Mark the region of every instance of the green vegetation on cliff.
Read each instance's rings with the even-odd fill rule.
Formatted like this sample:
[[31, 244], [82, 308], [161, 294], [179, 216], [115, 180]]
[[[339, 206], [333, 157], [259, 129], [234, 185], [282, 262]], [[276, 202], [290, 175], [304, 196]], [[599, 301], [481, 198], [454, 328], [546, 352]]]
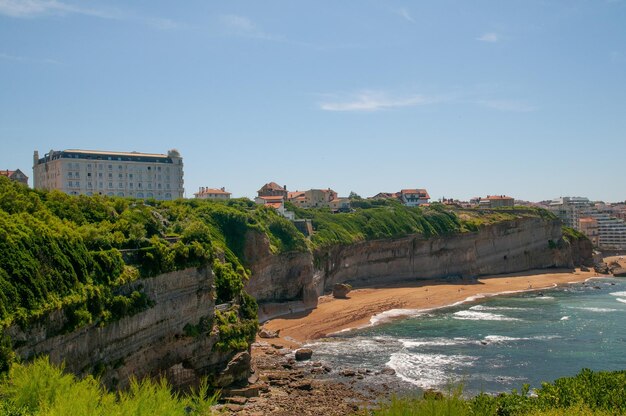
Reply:
[[468, 416], [473, 415], [496, 416], [551, 415], [611, 415], [626, 414], [626, 371], [596, 372], [584, 368], [577, 376], [557, 379], [552, 383], [543, 383], [542, 387], [536, 390], [534, 395], [529, 395], [529, 386], [525, 385], [520, 393], [515, 390], [509, 394], [503, 393], [496, 396], [481, 394], [472, 398], [462, 398], [461, 389], [451, 389], [446, 396], [438, 393], [427, 392], [423, 398], [394, 398], [389, 402], [383, 404], [373, 414], [377, 416], [442, 415]]
[[315, 249], [340, 244], [350, 244], [360, 241], [404, 237], [409, 235], [418, 234], [426, 238], [450, 234], [477, 231], [484, 226], [500, 222], [530, 217], [549, 219], [557, 219], [554, 215], [542, 209], [522, 207], [491, 209], [466, 209], [435, 203], [425, 207], [408, 207], [395, 200], [353, 200], [354, 212], [346, 213], [332, 213], [326, 209], [302, 209], [288, 203], [288, 209], [294, 211], [298, 219], [311, 219], [315, 232], [310, 241]]
[[[53, 311], [63, 309], [67, 322], [61, 333], [89, 324], [103, 324], [138, 312], [151, 306], [151, 301], [142, 291], [139, 279], [190, 267], [211, 266], [215, 274], [216, 304], [234, 302], [236, 314], [227, 319], [235, 329], [226, 334], [226, 344], [244, 349], [256, 330], [256, 303], [242, 291], [247, 275], [245, 246], [248, 232], [258, 233], [268, 239], [270, 250], [275, 253], [307, 249], [307, 242], [291, 222], [278, 215], [273, 209], [257, 205], [247, 199], [218, 202], [194, 200], [150, 201], [94, 196], [69, 196], [59, 192], [37, 192], [0, 176], [0, 311], [0, 330], [14, 323], [26, 327]], [[226, 324], [219, 327], [226, 332]]]

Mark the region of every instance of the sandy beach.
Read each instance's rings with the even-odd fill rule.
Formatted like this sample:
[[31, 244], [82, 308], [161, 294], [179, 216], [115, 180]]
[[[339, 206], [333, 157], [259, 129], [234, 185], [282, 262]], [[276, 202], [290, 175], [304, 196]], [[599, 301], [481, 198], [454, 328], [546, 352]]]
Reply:
[[264, 328], [274, 331], [280, 330], [280, 338], [274, 340], [290, 346], [294, 346], [307, 341], [325, 337], [337, 332], [366, 326], [382, 319], [390, 319], [413, 314], [418, 310], [425, 310], [453, 305], [459, 302], [472, 301], [480, 297], [499, 295], [523, 291], [539, 291], [574, 282], [582, 282], [597, 275], [594, 271], [584, 272], [577, 270], [533, 270], [521, 273], [483, 277], [478, 279], [432, 280], [399, 284], [395, 286], [357, 289], [350, 292], [347, 299], [336, 299], [329, 295], [320, 297], [318, 307], [308, 312], [279, 317], [265, 323]]

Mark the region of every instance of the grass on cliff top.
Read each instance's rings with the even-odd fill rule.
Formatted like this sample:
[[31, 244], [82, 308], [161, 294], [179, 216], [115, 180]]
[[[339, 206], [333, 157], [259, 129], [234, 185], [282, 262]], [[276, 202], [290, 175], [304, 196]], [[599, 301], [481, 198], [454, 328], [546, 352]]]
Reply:
[[390, 401], [384, 402], [372, 413], [376, 416], [433, 416], [438, 415], [471, 416], [477, 415], [486, 416], [499, 416], [552, 415], [556, 416], [593, 415], [626, 415], [626, 371], [600, 372], [583, 369], [577, 376], [559, 378], [552, 383], [543, 383], [541, 388], [535, 390], [535, 395], [529, 396], [529, 386], [525, 384], [519, 394], [515, 389], [510, 393], [502, 393], [496, 396], [481, 394], [472, 398], [463, 398], [461, 388], [450, 388], [447, 394], [429, 392], [425, 393], [423, 398], [404, 398], [392, 397]]
[[457, 233], [478, 231], [482, 227], [500, 222], [531, 217], [549, 219], [556, 219], [551, 213], [542, 209], [522, 207], [491, 209], [463, 209], [435, 203], [427, 207], [407, 207], [395, 200], [381, 200], [375, 201], [359, 200], [354, 202], [355, 211], [348, 213], [332, 213], [326, 209], [302, 209], [289, 204], [288, 209], [295, 211], [297, 218], [311, 219], [315, 232], [311, 239], [314, 248], [321, 248], [339, 244], [349, 244], [360, 241], [403, 237], [417, 233], [425, 238]]
[[132, 380], [128, 390], [110, 394], [97, 380], [90, 376], [80, 380], [70, 374], [65, 374], [61, 368], [51, 365], [47, 357], [41, 357], [28, 364], [17, 364], [12, 367], [8, 376], [0, 381], [0, 415], [23, 416], [64, 416], [68, 415], [79, 416], [111, 416], [156, 415], [173, 416], [196, 415], [212, 415], [211, 406], [217, 402], [217, 396], [208, 394], [208, 388], [205, 381], [189, 395], [179, 395], [172, 390], [165, 380], [155, 381], [147, 378], [141, 381]]

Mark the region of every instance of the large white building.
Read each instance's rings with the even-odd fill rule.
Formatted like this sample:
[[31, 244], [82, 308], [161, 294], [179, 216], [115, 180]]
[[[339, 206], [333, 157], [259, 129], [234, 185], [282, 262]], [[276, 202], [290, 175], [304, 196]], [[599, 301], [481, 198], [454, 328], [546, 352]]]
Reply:
[[70, 149], [61, 151], [51, 151], [40, 158], [38, 151], [34, 151], [33, 180], [35, 189], [58, 190], [71, 195], [101, 195], [163, 200], [170, 200], [184, 197], [183, 160], [178, 151], [172, 149], [166, 154], [154, 154], [133, 152], [94, 151]]

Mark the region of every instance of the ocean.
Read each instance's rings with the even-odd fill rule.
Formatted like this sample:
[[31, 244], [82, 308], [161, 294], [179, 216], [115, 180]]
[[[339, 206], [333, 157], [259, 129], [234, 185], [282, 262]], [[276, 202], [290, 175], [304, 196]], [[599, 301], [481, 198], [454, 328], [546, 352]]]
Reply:
[[[388, 367], [395, 370], [394, 379], [407, 391], [429, 389], [444, 390], [451, 386], [463, 385], [464, 394], [471, 395], [483, 392], [493, 393], [520, 389], [524, 382], [539, 388], [543, 381], [552, 381], [560, 377], [576, 375], [583, 367], [595, 370], [626, 370], [626, 279], [614, 278], [601, 278], [548, 290], [477, 299], [451, 307], [425, 313], [413, 311], [411, 317], [385, 321], [394, 311], [382, 315], [372, 320], [378, 324], [363, 329], [342, 333], [330, 339], [312, 343], [316, 359], [328, 363], [334, 368], [368, 369], [372, 374]], [[405, 315], [412, 311], [400, 311]]]

